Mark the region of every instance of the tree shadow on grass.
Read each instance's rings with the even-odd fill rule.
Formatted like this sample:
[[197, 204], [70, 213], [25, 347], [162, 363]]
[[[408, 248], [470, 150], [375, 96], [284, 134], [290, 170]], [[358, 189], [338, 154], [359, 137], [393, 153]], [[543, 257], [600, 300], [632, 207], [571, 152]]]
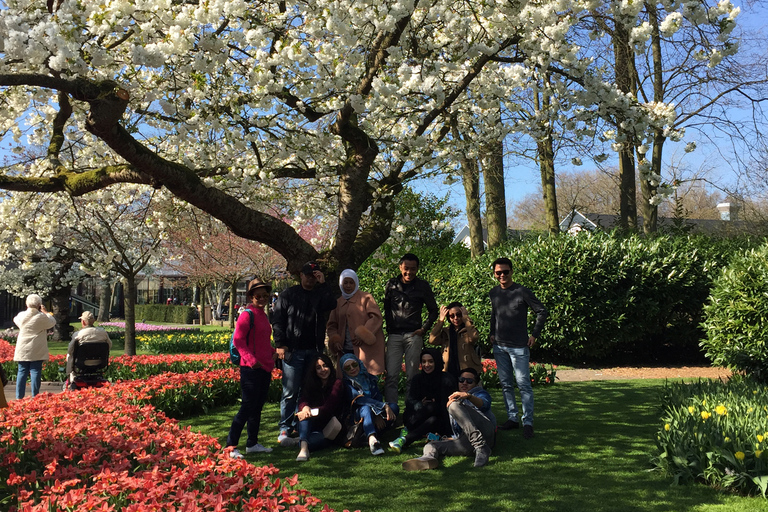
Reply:
[[[381, 457], [373, 457], [366, 448], [348, 450], [334, 448], [316, 452], [307, 463], [295, 463], [296, 449], [274, 446], [279, 408], [273, 404], [266, 406], [262, 422], [262, 443], [275, 447], [274, 453], [247, 457], [254, 464], [272, 463], [280, 469], [280, 476], [287, 477], [299, 473], [300, 485], [336, 510], [389, 511], [583, 511], [610, 511], [651, 512], [720, 509], [720, 505], [735, 502], [738, 510], [768, 510], [766, 500], [725, 495], [701, 485], [671, 487], [671, 480], [653, 469], [650, 461], [656, 452], [654, 437], [659, 424], [658, 396], [663, 384], [657, 381], [601, 381], [563, 384], [536, 390], [536, 436], [530, 440], [523, 439], [522, 430], [500, 431], [489, 466], [473, 469], [471, 458], [449, 458], [435, 471], [406, 472], [401, 469], [402, 461], [420, 455], [423, 443], [417, 443], [399, 455], [389, 452]], [[236, 406], [188, 422], [223, 441]], [[497, 418], [505, 420], [500, 391], [492, 390]], [[389, 441], [397, 433], [391, 432], [384, 440]]]

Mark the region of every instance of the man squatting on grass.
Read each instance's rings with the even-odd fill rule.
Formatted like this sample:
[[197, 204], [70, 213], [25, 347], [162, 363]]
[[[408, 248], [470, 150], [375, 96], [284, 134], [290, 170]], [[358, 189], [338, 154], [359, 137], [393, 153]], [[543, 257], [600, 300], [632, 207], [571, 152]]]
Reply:
[[[534, 400], [529, 367], [530, 349], [535, 343], [545, 323], [548, 312], [536, 296], [527, 288], [511, 281], [511, 261], [507, 258], [499, 258], [493, 262], [492, 269], [499, 284], [489, 292], [492, 308], [490, 328], [490, 339], [501, 385], [505, 408], [509, 419], [498, 427], [502, 430], [519, 429], [517, 406], [514, 393], [515, 380], [520, 391], [522, 407], [523, 436], [527, 439], [533, 438]], [[536, 321], [530, 337], [527, 328], [527, 315], [529, 306], [536, 315]]]
[[[388, 336], [386, 350], [385, 400], [389, 403], [398, 403], [398, 385], [404, 355], [407, 380], [406, 396], [411, 379], [419, 372], [420, 356], [423, 346], [423, 335], [428, 332], [438, 316], [439, 310], [432, 289], [427, 282], [417, 277], [419, 262], [418, 257], [411, 253], [407, 253], [400, 258], [399, 267], [401, 275], [389, 280], [385, 285], [384, 311]], [[422, 309], [426, 305], [428, 313], [426, 321], [422, 323]]]
[[296, 411], [302, 381], [305, 377], [307, 367], [315, 364], [314, 354], [321, 353], [324, 346], [326, 323], [326, 313], [334, 309], [337, 302], [321, 271], [318, 263], [311, 261], [303, 266], [300, 275], [301, 283], [287, 289], [280, 294], [274, 306], [272, 319], [273, 337], [278, 359], [282, 360], [282, 382], [283, 390], [281, 399], [278, 443], [284, 446], [292, 446], [299, 443], [299, 438], [288, 437], [297, 428]]
[[482, 387], [478, 372], [472, 368], [464, 368], [461, 372], [458, 382], [458, 391], [451, 394], [448, 400], [448, 410], [454, 435], [452, 439], [428, 442], [424, 447], [422, 457], [406, 460], [402, 465], [406, 471], [433, 469], [438, 467], [440, 459], [444, 456], [470, 456], [474, 454], [474, 467], [481, 467], [487, 465], [495, 440], [496, 420], [491, 410], [491, 395]]

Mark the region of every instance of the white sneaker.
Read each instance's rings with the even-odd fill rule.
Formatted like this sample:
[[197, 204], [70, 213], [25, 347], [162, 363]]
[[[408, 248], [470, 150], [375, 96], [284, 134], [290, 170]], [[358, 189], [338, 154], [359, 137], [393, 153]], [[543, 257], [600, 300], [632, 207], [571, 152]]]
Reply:
[[246, 452], [247, 454], [258, 453], [270, 453], [272, 452], [272, 448], [268, 448], [258, 443], [254, 445], [246, 448]]
[[244, 457], [242, 453], [237, 449], [233, 449], [229, 454], [230, 458], [235, 459], [243, 459]]
[[374, 436], [369, 436], [369, 445], [371, 453], [376, 456], [385, 454], [385, 452], [377, 438]]

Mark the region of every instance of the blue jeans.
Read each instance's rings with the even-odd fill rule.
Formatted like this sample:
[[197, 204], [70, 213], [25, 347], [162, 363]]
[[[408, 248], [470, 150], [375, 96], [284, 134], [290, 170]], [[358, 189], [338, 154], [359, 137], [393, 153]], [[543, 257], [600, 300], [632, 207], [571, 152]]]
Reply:
[[227, 439], [227, 446], [238, 446], [243, 427], [247, 425], [247, 439], [246, 448], [250, 447], [258, 443], [261, 416], [263, 407], [267, 399], [269, 386], [271, 379], [271, 373], [263, 369], [240, 366], [240, 382], [242, 397], [241, 405], [233, 420]]
[[283, 389], [281, 399], [280, 409], [281, 415], [279, 423], [279, 431], [285, 431], [289, 432], [296, 429], [296, 423], [295, 416], [297, 405], [302, 383], [305, 377], [306, 365], [310, 357], [317, 352], [315, 350], [298, 350], [286, 351], [286, 359], [283, 360], [282, 377], [282, 383]]
[[16, 391], [16, 400], [24, 398], [27, 379], [31, 376], [31, 396], [33, 397], [39, 394], [41, 385], [43, 360], [37, 361], [19, 361], [18, 365]]
[[496, 361], [498, 374], [500, 379], [505, 407], [510, 420], [517, 422], [518, 411], [514, 391], [515, 381], [520, 391], [523, 415], [522, 419], [523, 425], [533, 425], [534, 407], [534, 400], [529, 368], [530, 352], [529, 347], [508, 347], [494, 344], [493, 349], [494, 357]]
[[298, 425], [299, 437], [301, 441], [307, 441], [309, 450], [314, 451], [324, 448], [332, 443], [324, 437], [322, 431], [325, 425], [319, 425], [312, 417], [299, 422]]
[[[375, 422], [376, 413], [374, 411], [371, 405], [362, 405], [357, 409], [357, 413], [363, 422], [363, 429], [367, 437], [378, 433]], [[389, 421], [386, 422], [385, 429], [389, 428], [393, 426], [399, 411], [397, 404], [389, 403], [395, 417], [395, 420]], [[386, 418], [386, 414], [382, 413], [382, 417]]]

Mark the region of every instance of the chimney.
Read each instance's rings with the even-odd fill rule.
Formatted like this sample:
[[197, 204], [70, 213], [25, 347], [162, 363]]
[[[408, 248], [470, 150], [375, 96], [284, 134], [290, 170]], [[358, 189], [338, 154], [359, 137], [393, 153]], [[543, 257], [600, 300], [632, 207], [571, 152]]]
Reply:
[[726, 221], [733, 221], [737, 220], [738, 207], [735, 203], [727, 202], [717, 204], [717, 208], [720, 213], [721, 220]]

